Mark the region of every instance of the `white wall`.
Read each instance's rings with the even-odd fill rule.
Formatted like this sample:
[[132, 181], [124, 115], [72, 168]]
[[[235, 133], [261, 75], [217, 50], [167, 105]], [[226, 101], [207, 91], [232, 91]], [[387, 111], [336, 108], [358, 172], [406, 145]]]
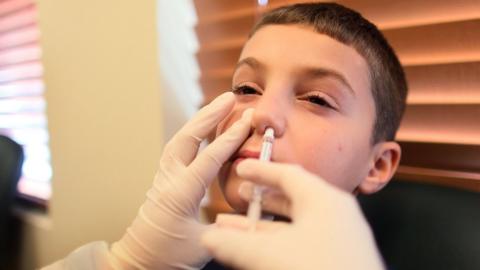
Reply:
[[64, 256], [83, 243], [95, 240], [113, 241], [119, 238], [135, 215], [152, 180], [163, 143], [159, 72], [157, 64], [156, 11], [155, 1], [73, 0], [54, 1], [50, 0], [39, 0], [39, 16], [42, 35], [43, 59], [45, 74], [47, 109], [53, 172], [53, 196], [50, 203], [48, 219], [52, 225], [45, 228], [29, 223], [25, 226], [22, 259], [23, 269], [31, 269], [45, 265]]

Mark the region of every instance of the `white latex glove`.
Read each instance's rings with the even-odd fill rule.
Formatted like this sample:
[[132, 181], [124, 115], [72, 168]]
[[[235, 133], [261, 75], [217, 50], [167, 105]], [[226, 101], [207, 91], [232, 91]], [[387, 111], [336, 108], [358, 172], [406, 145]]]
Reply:
[[[248, 230], [251, 222], [243, 216], [233, 215], [221, 215], [217, 217], [217, 226], [212, 228], [203, 235], [202, 242], [217, 260], [239, 269], [261, 270], [268, 269], [282, 270], [301, 269], [383, 269], [383, 263], [377, 249], [370, 229], [361, 211], [355, 198], [351, 195], [332, 186], [318, 177], [297, 166], [275, 163], [269, 163], [256, 160], [245, 160], [236, 168], [240, 177], [271, 188], [263, 197], [265, 210], [287, 216], [292, 219], [292, 223], [269, 221], [259, 221], [254, 232]], [[244, 191], [249, 189], [244, 187], [240, 195], [248, 200], [252, 193]]]
[[201, 233], [209, 226], [199, 223], [199, 204], [209, 186], [223, 164], [245, 140], [251, 128], [251, 118], [252, 110], [246, 111], [242, 118], [197, 155], [200, 144], [217, 125], [223, 119], [228, 115], [234, 105], [234, 95], [229, 92], [220, 96], [204, 108], [175, 135], [165, 147], [153, 185], [147, 194], [147, 199], [140, 209], [138, 215], [121, 240], [113, 244], [110, 252], [109, 261], [114, 268], [123, 269], [196, 269], [200, 268], [211, 259], [205, 248], [201, 246], [199, 241]]

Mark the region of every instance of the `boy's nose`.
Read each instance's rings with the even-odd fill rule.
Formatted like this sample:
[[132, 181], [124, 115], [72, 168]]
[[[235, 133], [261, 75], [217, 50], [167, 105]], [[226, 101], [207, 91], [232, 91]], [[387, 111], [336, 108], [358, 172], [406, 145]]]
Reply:
[[267, 127], [270, 127], [274, 129], [274, 133], [276, 138], [280, 137], [284, 134], [286, 126], [286, 116], [288, 109], [284, 101], [281, 100], [278, 96], [272, 95], [265, 93], [256, 104], [252, 119], [252, 123], [253, 127], [258, 134], [263, 135]]

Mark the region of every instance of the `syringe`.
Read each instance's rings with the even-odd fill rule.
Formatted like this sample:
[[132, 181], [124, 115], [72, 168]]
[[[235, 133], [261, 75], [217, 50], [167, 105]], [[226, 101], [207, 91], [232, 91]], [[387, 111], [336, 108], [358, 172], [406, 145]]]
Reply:
[[[255, 225], [261, 217], [261, 207], [263, 187], [255, 184], [253, 191], [253, 195], [248, 207], [247, 216], [250, 221], [251, 221], [251, 225], [250, 229], [253, 230], [255, 229]], [[274, 138], [274, 132], [273, 128], [268, 127], [266, 130], [263, 137], [263, 141], [259, 159], [262, 161], [267, 161], [268, 163], [271, 159], [271, 156]]]

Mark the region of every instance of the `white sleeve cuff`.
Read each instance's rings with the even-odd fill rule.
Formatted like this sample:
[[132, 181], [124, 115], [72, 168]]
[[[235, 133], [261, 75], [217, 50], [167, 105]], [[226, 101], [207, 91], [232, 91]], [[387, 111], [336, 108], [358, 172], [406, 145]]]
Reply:
[[97, 242], [92, 242], [80, 247], [71, 253], [63, 259], [41, 269], [42, 270], [89, 270], [112, 269], [108, 262], [109, 251], [107, 242], [101, 241], [95, 241]]

